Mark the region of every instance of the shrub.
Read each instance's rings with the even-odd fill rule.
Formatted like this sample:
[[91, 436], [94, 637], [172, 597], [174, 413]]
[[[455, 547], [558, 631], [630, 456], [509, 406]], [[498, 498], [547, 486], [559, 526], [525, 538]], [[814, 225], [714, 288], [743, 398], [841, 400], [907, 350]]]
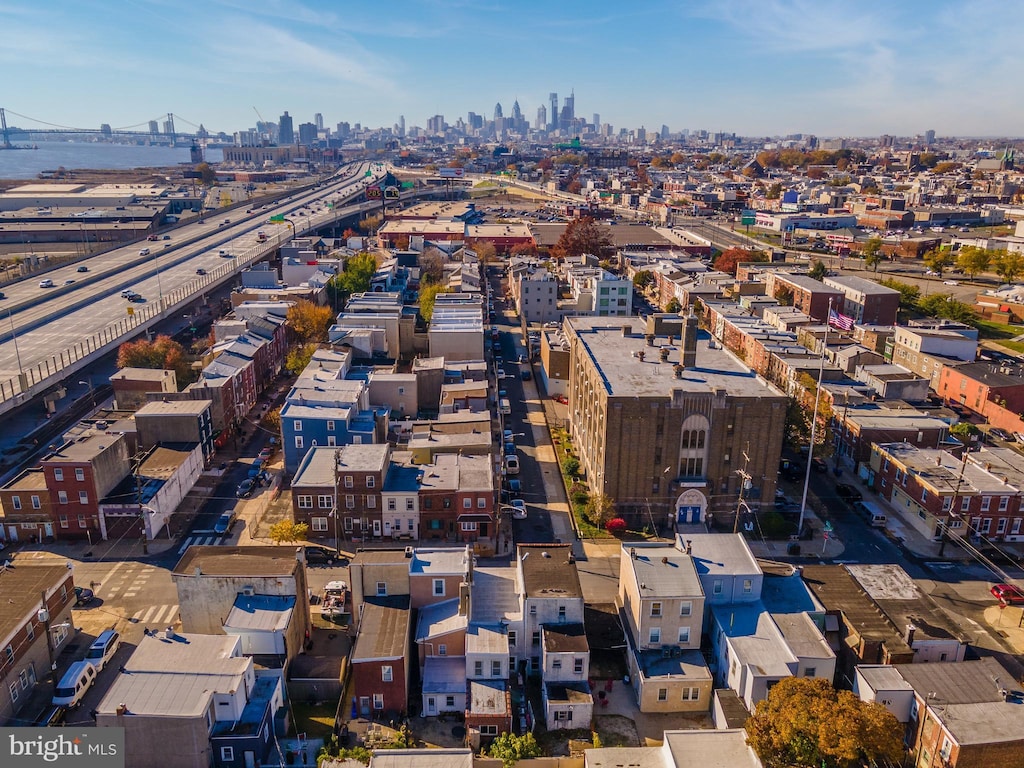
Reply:
[[761, 518], [760, 524], [763, 534], [769, 538], [778, 538], [787, 534], [791, 526], [780, 513], [773, 510], [765, 513]]
[[609, 520], [605, 525], [606, 530], [613, 534], [620, 534], [627, 530], [627, 523], [623, 518], [617, 517]]
[[580, 464], [576, 458], [568, 457], [563, 461], [563, 469], [568, 476], [572, 478], [576, 478], [579, 472]]

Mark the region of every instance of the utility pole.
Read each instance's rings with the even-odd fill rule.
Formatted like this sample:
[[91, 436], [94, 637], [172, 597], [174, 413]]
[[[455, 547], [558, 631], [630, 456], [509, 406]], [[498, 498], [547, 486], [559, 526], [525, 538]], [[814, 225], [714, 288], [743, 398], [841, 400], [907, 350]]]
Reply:
[[743, 468], [737, 471], [741, 479], [735, 516], [733, 530], [734, 534], [738, 532], [741, 511], [745, 508], [749, 510], [749, 506], [745, 503], [744, 498], [745, 493], [751, 486], [751, 476], [747, 470], [749, 463], [749, 456], [746, 450], [743, 453], [744, 463]]
[[948, 540], [948, 534], [949, 520], [960, 515], [956, 507], [967, 464], [969, 453], [969, 446], [965, 445], [959, 474], [954, 488], [954, 492], [951, 502], [949, 512], [946, 519], [940, 522], [940, 546], [937, 557], [942, 557]]

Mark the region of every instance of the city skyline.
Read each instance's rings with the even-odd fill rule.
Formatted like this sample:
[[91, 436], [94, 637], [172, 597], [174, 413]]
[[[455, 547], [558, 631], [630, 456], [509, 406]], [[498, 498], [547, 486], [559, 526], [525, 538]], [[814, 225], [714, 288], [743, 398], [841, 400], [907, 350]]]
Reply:
[[[916, 135], [933, 128], [939, 136], [1007, 136], [1019, 131], [1015, 104], [1024, 93], [1020, 79], [997, 75], [1021, 70], [1024, 55], [1011, 39], [1012, 25], [998, 23], [1006, 6], [993, 2], [866, 2], [851, 8], [837, 2], [656, 2], [633, 8], [602, 2], [562, 4], [555, 8], [536, 2], [473, 4], [440, 0], [403, 4], [385, 18], [365, 1], [346, 4], [343, 12], [321, 12], [307, 4], [271, 0], [210, 2], [199, 19], [168, 0], [143, 0], [126, 7], [118, 3], [75, 4], [60, 0], [41, 7], [16, 0], [0, 5], [0, 61], [17, 76], [8, 78], [2, 107], [43, 121], [85, 128], [132, 126], [172, 113], [188, 122], [228, 133], [256, 125], [256, 109], [270, 122], [287, 110], [299, 125], [322, 113], [327, 127], [343, 122], [391, 128], [403, 115], [408, 126], [424, 126], [435, 114], [452, 123], [472, 112], [490, 117], [497, 101], [508, 113], [516, 100], [530, 125], [552, 92], [576, 95], [575, 113], [588, 119], [595, 113], [616, 128], [726, 131], [750, 137], [807, 133], [825, 136]], [[27, 121], [9, 118], [10, 123], [32, 127]]]

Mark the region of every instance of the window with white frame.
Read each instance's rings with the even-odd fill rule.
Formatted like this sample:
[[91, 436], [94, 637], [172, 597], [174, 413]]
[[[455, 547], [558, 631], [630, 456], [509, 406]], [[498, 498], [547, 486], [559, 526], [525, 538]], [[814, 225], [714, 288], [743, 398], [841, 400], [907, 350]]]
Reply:
[[354, 480], [353, 476], [345, 475], [343, 480], [345, 488], [354, 488]]
[[990, 533], [992, 518], [984, 518], [981, 525], [980, 532], [985, 535]]
[[691, 615], [692, 611], [692, 601], [682, 601], [680, 607], [680, 617], [687, 617]]
[[329, 435], [327, 438], [327, 447], [337, 447], [337, 439], [335, 435]]
[[405, 498], [405, 505], [406, 511], [414, 511], [414, 500], [410, 497]]
[[479, 731], [482, 736], [497, 736], [498, 732], [498, 725], [491, 725], [481, 724], [479, 727]]
[[470, 498], [464, 498], [463, 501], [463, 505], [464, 509], [472, 509], [472, 499]]
[[327, 420], [326, 424], [326, 428], [328, 432], [334, 432], [335, 430], [335, 421], [331, 420]]
[[302, 420], [293, 420], [293, 430], [296, 432], [302, 432]]
[[9, 687], [11, 701], [16, 703], [20, 695], [17, 682], [12, 682]]
[[438, 656], [447, 656], [447, 648], [446, 644], [438, 644]]
[[381, 667], [382, 677], [382, 682], [393, 682], [393, 667], [390, 665], [384, 665]]
[[699, 701], [700, 690], [698, 687], [683, 687], [681, 695], [681, 701]]
[[687, 627], [680, 627], [678, 631], [678, 642], [682, 644], [685, 643], [689, 643], [690, 637], [690, 627], [686, 626]]
[[668, 692], [667, 688], [658, 688], [657, 699], [660, 703], [661, 702], [667, 701], [668, 696]]
[[964, 496], [961, 500], [961, 512], [965, 513], [969, 511], [970, 506], [971, 502], [971, 496]]
[[485, 509], [487, 506], [487, 497], [479, 497], [477, 500], [477, 507], [480, 509]]
[[344, 517], [344, 530], [350, 534], [353, 530], [353, 520], [349, 517]]
[[373, 693], [373, 710], [384, 710], [384, 697], [382, 693]]
[[574, 657], [574, 674], [582, 674], [584, 671], [584, 659], [581, 657]]
[[445, 582], [443, 578], [434, 578], [433, 581], [433, 596], [445, 596]]
[[294, 436], [294, 442], [295, 448], [302, 449], [304, 446], [303, 436]]
[[355, 508], [355, 496], [351, 494], [345, 494], [345, 502], [346, 508], [351, 509]]
[[1006, 532], [1008, 521], [1006, 517], [997, 519], [997, 534], [1003, 534]]
[[656, 644], [661, 642], [661, 630], [658, 626], [650, 629], [649, 634], [649, 643]]
[[297, 505], [299, 509], [313, 509], [313, 499], [312, 495], [297, 495]]
[[659, 600], [651, 603], [650, 614], [651, 617], [662, 617], [662, 604]]
[[85, 474], [83, 468], [75, 468], [75, 479], [80, 482], [85, 480]]
[[554, 720], [556, 721], [571, 722], [573, 718], [572, 715], [572, 710], [566, 710], [564, 711], [558, 711], [554, 712]]
[[77, 520], [79, 529], [86, 529], [86, 515], [78, 515]]
[[474, 677], [483, 677], [483, 660], [476, 660], [474, 663]]
[[475, 531], [477, 530], [477, 523], [473, 522], [461, 522], [461, 530], [466, 532]]
[[333, 497], [330, 495], [324, 495], [320, 494], [322, 495], [318, 495], [318, 507], [321, 509], [331, 509], [333, 506]]
[[386, 582], [376, 582], [376, 596], [381, 597], [387, 596], [387, 587]]
[[311, 517], [311, 530], [315, 532], [326, 532], [328, 529], [328, 517]]
[[14, 510], [22, 510], [22, 505], [21, 501], [20, 496], [12, 496], [11, 498], [12, 502], [12, 506]]
[[986, 512], [990, 511], [990, 509], [992, 498], [991, 496], [983, 496], [982, 498], [980, 510], [982, 512]]
[[63, 472], [62, 468], [54, 468], [54, 479], [57, 481], [63, 481], [64, 477], [63, 476]]
[[387, 500], [387, 507], [388, 511], [396, 511], [397, 507], [396, 499], [390, 496]]
[[562, 666], [562, 660], [556, 657], [552, 659], [552, 670], [560, 670]]
[[365, 479], [367, 489], [368, 488], [375, 488], [375, 477], [371, 475], [367, 475]]
[[79, 491], [79, 503], [86, 506], [89, 502], [89, 497], [87, 491]]
[[58, 493], [58, 502], [61, 504], [68, 504], [68, 497], [66, 492], [61, 489]]
[[1010, 496], [1001, 496], [999, 502], [998, 511], [1004, 512], [1008, 510], [1009, 500]]
[[[34, 509], [41, 509], [41, 501], [39, 495], [33, 495], [30, 497], [31, 503], [31, 507]], [[20, 505], [16, 508], [20, 508]]]
[[234, 762], [234, 751], [232, 746], [220, 746], [220, 759], [225, 762]]
[[370, 495], [365, 496], [365, 507], [369, 509], [376, 509], [376, 496]]
[[750, 594], [752, 591], [752, 579], [744, 579], [742, 584], [743, 594]]
[[499, 679], [502, 675], [502, 662], [499, 660], [492, 660], [491, 665], [491, 676]]

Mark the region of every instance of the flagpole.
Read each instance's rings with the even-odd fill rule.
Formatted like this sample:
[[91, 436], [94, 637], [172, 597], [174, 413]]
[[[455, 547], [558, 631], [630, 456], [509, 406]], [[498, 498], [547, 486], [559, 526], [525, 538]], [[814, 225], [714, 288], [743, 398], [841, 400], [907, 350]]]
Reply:
[[823, 339], [821, 355], [819, 361], [819, 368], [812, 420], [810, 442], [802, 496], [797, 530], [798, 536], [802, 534], [803, 530], [814, 448], [816, 437], [818, 412], [821, 394], [825, 357], [829, 329], [831, 320], [832, 308], [832, 301], [830, 297], [825, 332]]

